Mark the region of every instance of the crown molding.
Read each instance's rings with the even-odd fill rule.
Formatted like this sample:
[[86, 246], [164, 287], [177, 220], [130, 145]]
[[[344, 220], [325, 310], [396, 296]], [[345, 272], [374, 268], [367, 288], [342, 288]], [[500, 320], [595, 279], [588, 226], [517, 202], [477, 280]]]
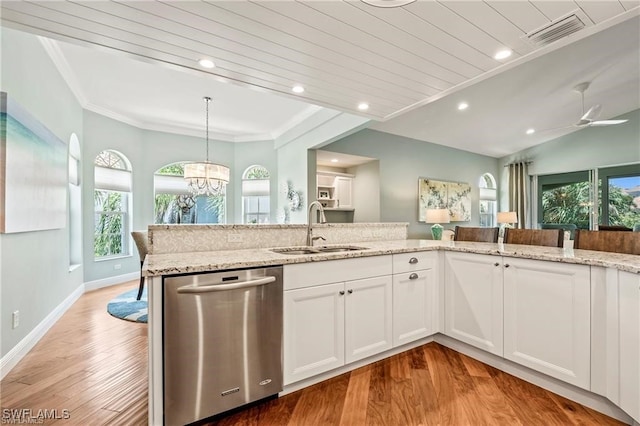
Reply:
[[88, 104], [88, 100], [83, 91], [75, 74], [59, 46], [58, 42], [52, 39], [47, 38], [40, 36], [36, 36], [48, 55], [72, 92], [80, 105], [84, 108]]

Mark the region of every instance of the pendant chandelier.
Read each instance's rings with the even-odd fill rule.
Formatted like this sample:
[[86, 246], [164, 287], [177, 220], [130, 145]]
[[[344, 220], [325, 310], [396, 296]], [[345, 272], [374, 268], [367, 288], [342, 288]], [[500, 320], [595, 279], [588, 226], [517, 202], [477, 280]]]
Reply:
[[209, 105], [211, 101], [211, 97], [204, 97], [206, 108], [206, 160], [202, 162], [185, 163], [184, 168], [184, 177], [188, 184], [189, 191], [195, 196], [204, 195], [209, 196], [218, 195], [224, 192], [225, 186], [229, 183], [230, 172], [228, 167], [218, 164], [213, 163], [209, 161]]

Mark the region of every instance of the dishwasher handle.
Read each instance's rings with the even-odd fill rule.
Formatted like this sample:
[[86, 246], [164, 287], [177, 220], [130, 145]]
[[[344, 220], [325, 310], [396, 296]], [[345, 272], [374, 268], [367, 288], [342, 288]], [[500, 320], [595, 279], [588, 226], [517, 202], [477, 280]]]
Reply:
[[276, 281], [276, 277], [272, 276], [268, 276], [263, 278], [235, 283], [219, 285], [201, 286], [192, 286], [192, 285], [180, 287], [177, 289], [177, 293], [190, 294], [209, 293], [207, 292], [225, 291], [258, 286], [268, 284]]

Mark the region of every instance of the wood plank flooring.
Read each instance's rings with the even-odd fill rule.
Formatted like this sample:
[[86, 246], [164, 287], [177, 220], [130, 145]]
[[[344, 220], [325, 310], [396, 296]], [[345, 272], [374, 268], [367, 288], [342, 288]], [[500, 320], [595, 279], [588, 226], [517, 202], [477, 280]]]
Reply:
[[[217, 419], [207, 425], [305, 426], [323, 425], [618, 425], [622, 423], [437, 344], [431, 343], [268, 402]], [[59, 410], [69, 410], [69, 419], [45, 420], [43, 424], [64, 425], [147, 425], [147, 325], [115, 319], [106, 312], [106, 304], [114, 296], [137, 285], [137, 280], [128, 283], [91, 292], [82, 296], [35, 347], [0, 383], [0, 407], [4, 409]]]

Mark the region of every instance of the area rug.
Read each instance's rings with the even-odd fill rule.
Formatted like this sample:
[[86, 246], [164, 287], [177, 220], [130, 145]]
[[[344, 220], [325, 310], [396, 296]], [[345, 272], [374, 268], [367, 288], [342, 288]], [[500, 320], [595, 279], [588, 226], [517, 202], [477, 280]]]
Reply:
[[138, 288], [133, 289], [119, 295], [114, 298], [108, 303], [107, 308], [108, 313], [117, 318], [129, 321], [143, 323], [147, 323], [147, 297], [146, 286], [140, 300], [136, 300]]

